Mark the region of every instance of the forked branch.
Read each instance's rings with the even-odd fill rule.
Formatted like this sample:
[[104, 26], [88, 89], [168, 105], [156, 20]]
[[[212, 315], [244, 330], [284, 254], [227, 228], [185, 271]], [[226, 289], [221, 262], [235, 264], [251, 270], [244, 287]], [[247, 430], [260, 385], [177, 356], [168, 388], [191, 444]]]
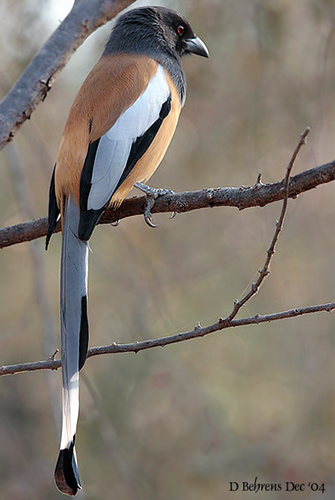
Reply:
[[[91, 348], [88, 353], [88, 357], [91, 357], [103, 354], [112, 354], [124, 352], [138, 352], [142, 350], [165, 346], [171, 344], [205, 336], [212, 333], [229, 328], [275, 321], [282, 319], [286, 319], [308, 314], [325, 311], [330, 312], [335, 310], [335, 302], [302, 308], [297, 308], [272, 314], [264, 315], [257, 315], [250, 317], [239, 319], [235, 319], [240, 310], [259, 290], [263, 282], [270, 272], [270, 266], [284, 221], [287, 210], [291, 184], [290, 177], [295, 160], [301, 148], [306, 143], [306, 138], [310, 130], [308, 127], [301, 135], [300, 140], [295, 150], [287, 167], [284, 181], [281, 188], [283, 200], [281, 212], [278, 221], [276, 221], [276, 228], [267, 253], [263, 267], [259, 272], [258, 279], [254, 282], [241, 299], [235, 301], [231, 312], [227, 317], [218, 319], [218, 321], [210, 325], [203, 327], [198, 323], [193, 330], [173, 335], [155, 339], [132, 343], [120, 344], [113, 343], [107, 346]], [[61, 361], [55, 360], [55, 355], [52, 355], [48, 360], [44, 361], [7, 366], [0, 367], [0, 376], [32, 371], [49, 369], [56, 370], [61, 367]]]

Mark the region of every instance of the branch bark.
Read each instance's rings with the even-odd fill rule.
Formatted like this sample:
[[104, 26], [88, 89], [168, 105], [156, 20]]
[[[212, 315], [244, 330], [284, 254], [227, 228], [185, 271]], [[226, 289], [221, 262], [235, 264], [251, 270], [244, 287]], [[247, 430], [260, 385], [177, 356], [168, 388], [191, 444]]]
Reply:
[[[335, 310], [335, 302], [301, 308], [297, 308], [266, 315], [255, 315], [251, 317], [237, 319], [233, 319], [228, 325], [222, 317], [215, 323], [206, 327], [202, 327], [197, 324], [194, 329], [189, 331], [155, 339], [123, 344], [114, 343], [104, 346], [91, 348], [88, 352], [88, 358], [104, 354], [131, 353], [129, 352], [137, 353], [143, 350], [159, 347], [163, 347], [167, 345], [205, 336], [218, 331], [230, 328], [276, 321], [319, 312], [330, 312]], [[61, 366], [61, 360], [54, 360], [54, 354], [48, 360], [4, 366], [0, 367], [0, 376], [9, 375], [33, 371], [46, 370], [58, 370]]]
[[[181, 213], [203, 208], [210, 208], [224, 206], [235, 207], [241, 210], [252, 207], [258, 206], [262, 207], [270, 203], [284, 199], [284, 180], [271, 184], [262, 184], [258, 181], [254, 186], [235, 188], [231, 187], [206, 189], [199, 191], [192, 191], [165, 195], [158, 198], [152, 209], [152, 213], [159, 213], [174, 212]], [[299, 194], [310, 190], [322, 184], [335, 180], [335, 160], [305, 171], [294, 176], [290, 179], [289, 192], [289, 197], [294, 198]], [[0, 249], [19, 243], [33, 240], [46, 235], [47, 227], [47, 217], [0, 229]], [[129, 217], [143, 214], [146, 201], [146, 197], [135, 197], [125, 200], [117, 210], [108, 210], [100, 220], [100, 224], [110, 224], [118, 220]], [[61, 231], [59, 224], [55, 232]]]
[[0, 150], [14, 137], [15, 133], [30, 116], [39, 103], [45, 99], [58, 74], [76, 50], [93, 31], [113, 18], [123, 9], [136, 0], [82, 0], [75, 2], [70, 12], [30, 63], [10, 91], [0, 103]]

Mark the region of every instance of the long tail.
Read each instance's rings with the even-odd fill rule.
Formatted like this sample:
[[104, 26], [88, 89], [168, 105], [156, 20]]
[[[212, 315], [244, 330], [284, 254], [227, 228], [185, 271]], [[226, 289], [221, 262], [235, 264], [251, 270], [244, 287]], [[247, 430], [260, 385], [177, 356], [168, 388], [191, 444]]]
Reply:
[[62, 377], [63, 381], [62, 398], [62, 429], [59, 454], [54, 476], [57, 487], [63, 493], [74, 496], [81, 487], [75, 449], [75, 440], [77, 423], [79, 411], [79, 372], [86, 359], [88, 343], [87, 290], [88, 243], [78, 239], [79, 209], [70, 195], [65, 204], [63, 218], [62, 257], [61, 258], [61, 334], [62, 356]]

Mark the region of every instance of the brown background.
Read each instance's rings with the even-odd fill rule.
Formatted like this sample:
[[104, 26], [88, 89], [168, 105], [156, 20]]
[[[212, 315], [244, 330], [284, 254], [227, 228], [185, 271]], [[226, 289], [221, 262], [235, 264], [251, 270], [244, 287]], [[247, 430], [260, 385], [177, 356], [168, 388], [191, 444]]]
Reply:
[[[141, 353], [106, 356], [89, 360], [82, 375], [81, 414], [77, 443], [84, 493], [80, 498], [134, 500], [218, 500], [256, 497], [254, 493], [229, 493], [229, 481], [253, 481], [256, 476], [262, 483], [313, 482], [326, 483], [326, 493], [294, 493], [294, 498], [333, 499], [334, 455], [334, 315], [323, 314], [227, 331], [199, 340]], [[184, 65], [188, 78], [188, 98], [174, 139], [163, 163], [150, 185], [182, 191], [217, 186], [253, 185], [260, 171], [265, 183], [280, 180], [301, 132], [309, 125], [313, 129], [296, 165], [295, 173], [334, 159], [335, 127], [335, 2], [331, 0], [186, 0], [165, 3], [183, 12], [210, 49], [211, 59], [189, 58]], [[281, 206], [277, 203], [265, 208], [204, 210], [178, 216], [171, 222], [166, 215], [155, 216], [159, 229], [149, 229], [141, 217], [123, 221], [118, 228], [98, 227], [91, 241], [89, 310], [92, 346], [151, 338], [190, 329], [199, 321], [204, 326], [227, 314], [262, 266]], [[60, 373], [39, 372], [0, 379], [0, 499], [61, 499], [51, 480], [58, 447]], [[18, 133], [12, 146], [0, 155], [0, 203], [1, 227], [46, 214], [48, 183], [67, 113], [82, 80], [97, 60], [110, 30], [110, 24], [88, 39], [71, 60], [46, 99]], [[262, 314], [334, 300], [335, 276], [334, 185], [326, 185], [289, 202], [289, 212], [269, 276], [260, 293], [242, 310], [242, 315]], [[42, 241], [18, 245], [1, 251], [0, 339], [1, 365], [47, 358], [58, 346], [58, 279], [60, 235], [55, 235], [46, 254]], [[52, 3], [35, 0], [2, 0], [0, 7], [0, 96], [4, 95], [58, 23], [51, 12]], [[20, 206], [21, 189], [31, 200], [30, 214]], [[286, 499], [289, 494], [271, 492], [261, 495], [261, 499]]]

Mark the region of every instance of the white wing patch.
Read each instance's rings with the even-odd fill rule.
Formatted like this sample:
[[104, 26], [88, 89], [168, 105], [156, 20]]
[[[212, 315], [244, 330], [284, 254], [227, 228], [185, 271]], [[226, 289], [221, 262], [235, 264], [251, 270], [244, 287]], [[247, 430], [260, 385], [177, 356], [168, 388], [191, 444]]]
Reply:
[[163, 67], [160, 64], [155, 75], [150, 81], [146, 89], [135, 102], [132, 106], [125, 111], [107, 133], [101, 137], [95, 157], [91, 182], [92, 184], [88, 198], [87, 205], [87, 209], [99, 210], [108, 202], [118, 183], [127, 164], [132, 145], [138, 137], [142, 136], [158, 118], [163, 104], [170, 97], [170, 90], [165, 75]]

